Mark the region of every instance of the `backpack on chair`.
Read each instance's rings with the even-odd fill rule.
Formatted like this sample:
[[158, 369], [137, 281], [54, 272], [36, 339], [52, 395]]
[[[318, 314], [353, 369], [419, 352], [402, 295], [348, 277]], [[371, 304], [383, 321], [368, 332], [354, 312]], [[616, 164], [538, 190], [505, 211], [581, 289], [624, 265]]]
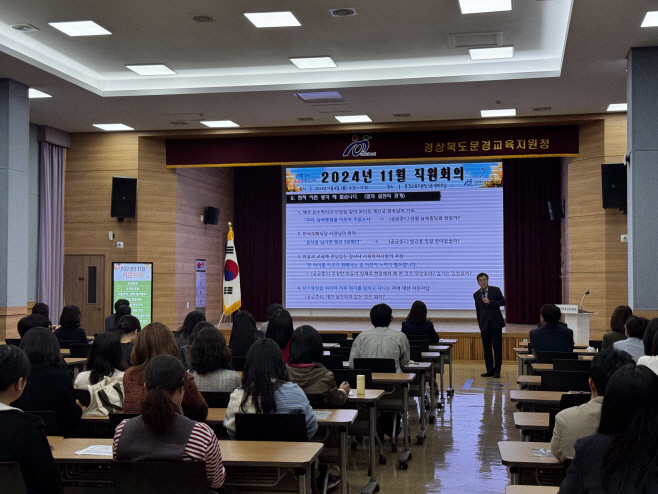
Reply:
[[87, 385], [91, 399], [90, 404], [84, 412], [84, 416], [107, 416], [111, 413], [122, 412], [123, 408], [124, 395], [123, 382], [122, 378], [112, 378], [106, 375], [103, 380], [93, 385]]

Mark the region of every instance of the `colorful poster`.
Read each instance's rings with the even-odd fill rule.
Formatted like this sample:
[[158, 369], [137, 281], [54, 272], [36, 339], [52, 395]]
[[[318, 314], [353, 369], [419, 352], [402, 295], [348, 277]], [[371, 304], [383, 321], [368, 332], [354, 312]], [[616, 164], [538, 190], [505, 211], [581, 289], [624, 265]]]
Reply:
[[152, 321], [152, 315], [153, 293], [152, 289], [153, 283], [153, 263], [125, 263], [113, 262], [112, 305], [119, 299], [126, 299], [130, 302], [131, 314], [139, 319], [142, 326], [143, 327]]

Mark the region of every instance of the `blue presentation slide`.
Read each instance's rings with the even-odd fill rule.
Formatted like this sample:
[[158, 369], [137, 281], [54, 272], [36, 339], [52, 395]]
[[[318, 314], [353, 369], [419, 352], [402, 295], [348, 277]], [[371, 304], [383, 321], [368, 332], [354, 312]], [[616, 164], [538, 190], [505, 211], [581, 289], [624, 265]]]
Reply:
[[407, 164], [286, 168], [285, 245], [285, 306], [289, 308], [328, 309], [368, 309], [378, 303], [386, 303], [395, 309], [408, 309], [415, 300], [423, 300], [429, 309], [474, 309], [472, 295], [477, 289], [476, 274], [487, 271], [492, 285], [503, 286], [503, 182], [502, 163]]

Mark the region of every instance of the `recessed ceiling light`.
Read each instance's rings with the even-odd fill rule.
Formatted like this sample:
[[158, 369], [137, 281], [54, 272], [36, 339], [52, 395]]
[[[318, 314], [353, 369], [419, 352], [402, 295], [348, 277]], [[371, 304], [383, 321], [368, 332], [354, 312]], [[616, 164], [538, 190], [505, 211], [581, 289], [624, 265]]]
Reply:
[[296, 93], [294, 94], [307, 103], [330, 102], [341, 102], [345, 100], [340, 93], [336, 91], [322, 91], [320, 92]]
[[73, 22], [59, 22], [49, 23], [49, 25], [57, 29], [70, 36], [85, 36], [108, 35], [112, 33], [92, 21], [75, 21]]
[[206, 126], [213, 128], [227, 128], [240, 127], [239, 125], [232, 121], [228, 120], [222, 120], [218, 121], [200, 121], [200, 123]]
[[504, 47], [478, 48], [470, 48], [469, 53], [472, 60], [502, 59], [505, 58], [513, 58], [514, 54], [514, 46], [506, 46]]
[[302, 26], [290, 11], [283, 11], [281, 12], [271, 12], [243, 13], [257, 28], [278, 27], [287, 27]]
[[107, 131], [130, 131], [135, 129], [133, 128], [123, 124], [93, 124], [93, 126], [101, 129]]
[[512, 0], [459, 0], [461, 10], [462, 14], [483, 13], [490, 12], [507, 11], [512, 10]]
[[130, 69], [138, 74], [143, 76], [162, 75], [172, 75], [177, 73], [165, 65], [161, 64], [142, 64], [140, 65], [126, 65], [126, 68]]
[[607, 111], [611, 112], [620, 111], [627, 111], [627, 103], [622, 103], [618, 104], [610, 104], [607, 109]]
[[30, 99], [45, 98], [51, 98], [52, 96], [48, 94], [33, 88], [29, 88], [28, 95]]
[[301, 69], [329, 68], [337, 67], [336, 63], [332, 59], [331, 57], [305, 57], [303, 58], [290, 58], [291, 62]]
[[658, 26], [658, 11], [648, 11], [645, 16], [642, 22], [641, 27], [654, 27]]
[[349, 115], [347, 116], [337, 116], [335, 117], [339, 122], [344, 123], [358, 123], [371, 122], [372, 120], [366, 115]]
[[500, 109], [496, 110], [481, 110], [481, 115], [483, 118], [498, 117], [509, 117], [516, 116], [516, 109]]

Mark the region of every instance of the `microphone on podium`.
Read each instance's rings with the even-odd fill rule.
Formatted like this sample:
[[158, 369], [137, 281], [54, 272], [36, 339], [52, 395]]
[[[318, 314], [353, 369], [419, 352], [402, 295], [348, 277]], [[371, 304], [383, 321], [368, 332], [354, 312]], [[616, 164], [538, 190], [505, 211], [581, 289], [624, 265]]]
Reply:
[[580, 303], [579, 310], [582, 311], [582, 307], [584, 299], [590, 292], [588, 289], [583, 296]]

